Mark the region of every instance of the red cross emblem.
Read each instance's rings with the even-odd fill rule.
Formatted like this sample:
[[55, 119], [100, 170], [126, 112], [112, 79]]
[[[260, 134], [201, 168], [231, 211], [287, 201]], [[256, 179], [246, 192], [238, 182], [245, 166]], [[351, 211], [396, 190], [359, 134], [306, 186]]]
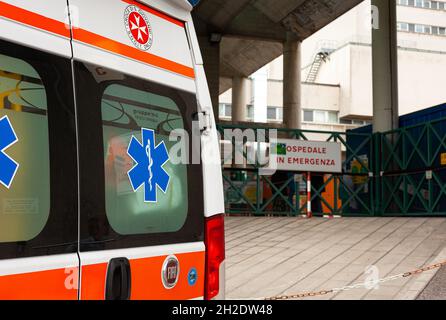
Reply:
[[153, 36], [151, 27], [144, 11], [135, 5], [131, 5], [126, 8], [125, 13], [125, 27], [127, 31], [129, 37], [132, 42], [135, 46], [141, 50], [146, 51], [152, 46]]
[[132, 34], [136, 41], [143, 45], [145, 45], [149, 40], [148, 26], [143, 17], [137, 12], [132, 12], [129, 16], [129, 27]]

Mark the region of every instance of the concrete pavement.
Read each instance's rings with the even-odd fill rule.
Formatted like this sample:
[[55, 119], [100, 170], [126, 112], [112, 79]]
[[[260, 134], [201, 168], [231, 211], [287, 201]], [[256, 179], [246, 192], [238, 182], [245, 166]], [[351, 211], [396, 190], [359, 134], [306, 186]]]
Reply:
[[[381, 278], [406, 272], [446, 258], [446, 250], [442, 251], [446, 246], [446, 218], [345, 218], [330, 220], [321, 218], [307, 219], [283, 217], [256, 218], [250, 217], [227, 217], [226, 224], [227, 268], [226, 275], [227, 279], [226, 290], [228, 299], [253, 299], [278, 295], [336, 288], [363, 282], [369, 277], [374, 276]], [[415, 299], [435, 275], [435, 270], [415, 277], [398, 279], [382, 284], [376, 289], [357, 289], [319, 297], [316, 299]], [[370, 265], [377, 268], [370, 269]]]
[[446, 300], [446, 267], [444, 267], [438, 271], [432, 279], [427, 286], [421, 293], [416, 300]]

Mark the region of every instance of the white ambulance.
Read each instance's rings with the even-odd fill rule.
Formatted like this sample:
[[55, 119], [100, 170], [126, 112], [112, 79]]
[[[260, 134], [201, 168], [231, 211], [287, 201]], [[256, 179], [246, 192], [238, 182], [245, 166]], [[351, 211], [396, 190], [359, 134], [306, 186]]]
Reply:
[[[0, 299], [107, 299], [111, 300], [132, 299], [224, 299], [224, 204], [218, 138], [201, 55], [191, 16], [192, 5], [187, 0], [31, 0], [0, 0]], [[184, 136], [198, 135], [199, 162], [176, 162], [172, 160], [172, 147], [190, 156], [198, 148]], [[174, 132], [184, 132], [176, 141], [171, 139]], [[194, 123], [199, 130], [193, 133]]]

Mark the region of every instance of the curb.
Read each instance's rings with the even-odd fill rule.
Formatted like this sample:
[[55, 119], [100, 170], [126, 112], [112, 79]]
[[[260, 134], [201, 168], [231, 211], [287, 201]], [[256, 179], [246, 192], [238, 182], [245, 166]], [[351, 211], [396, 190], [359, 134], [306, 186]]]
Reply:
[[[403, 288], [400, 292], [394, 299], [397, 300], [416, 300], [417, 298], [424, 290], [428, 285], [432, 279], [437, 273], [440, 269], [432, 270], [425, 273], [416, 277], [410, 281]], [[428, 264], [437, 263], [435, 262], [446, 260], [446, 247], [444, 247], [437, 256], [429, 260]]]

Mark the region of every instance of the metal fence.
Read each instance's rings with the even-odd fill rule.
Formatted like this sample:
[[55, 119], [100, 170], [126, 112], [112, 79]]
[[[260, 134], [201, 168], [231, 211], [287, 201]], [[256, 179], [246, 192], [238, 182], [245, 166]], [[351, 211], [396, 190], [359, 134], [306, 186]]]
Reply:
[[[376, 191], [374, 177], [375, 170], [374, 165], [374, 136], [370, 134], [347, 132], [331, 132], [308, 130], [298, 130], [267, 128], [259, 126], [220, 125], [219, 130], [222, 141], [226, 140], [228, 145], [236, 145], [228, 132], [238, 130], [244, 133], [250, 130], [252, 134], [246, 134], [242, 147], [233, 149], [232, 158], [241, 153], [245, 159], [250, 158], [246, 146], [251, 143], [257, 144], [266, 143], [270, 141], [274, 131], [274, 137], [291, 139], [336, 142], [340, 143], [345, 155], [342, 174], [336, 173], [326, 174], [321, 182], [312, 184], [312, 202], [318, 204], [312, 214], [370, 216], [374, 214], [374, 195]], [[223, 179], [225, 186], [225, 192], [226, 212], [232, 214], [296, 216], [306, 214], [307, 206], [306, 172], [280, 172], [270, 175], [262, 173], [263, 167], [257, 162], [240, 166], [229, 165], [227, 159], [223, 159]]]
[[378, 135], [381, 149], [379, 162], [380, 166], [381, 186], [380, 196], [381, 204], [380, 211], [385, 215], [433, 216], [446, 214], [446, 118], [436, 120], [384, 133]]
[[[311, 196], [315, 208], [312, 214], [319, 215], [325, 214], [348, 216], [446, 216], [446, 154], [446, 118], [383, 133], [371, 134], [354, 132], [327, 132], [323, 131], [279, 129], [259, 126], [227, 125], [219, 125], [221, 140], [233, 145], [232, 137], [227, 134], [235, 129], [244, 133], [250, 130], [240, 147], [234, 150], [235, 154], [240, 154], [246, 159], [250, 158], [246, 146], [257, 144], [260, 151], [260, 144], [269, 142], [273, 137], [292, 139], [337, 142], [341, 144], [343, 151], [343, 173], [330, 173], [325, 175], [322, 182], [313, 184]], [[256, 161], [250, 164], [238, 165], [230, 165], [228, 159], [223, 159], [223, 176], [225, 187], [225, 198], [226, 212], [230, 214], [297, 216], [307, 212], [306, 172], [278, 172], [272, 175], [264, 174], [262, 165]]]

